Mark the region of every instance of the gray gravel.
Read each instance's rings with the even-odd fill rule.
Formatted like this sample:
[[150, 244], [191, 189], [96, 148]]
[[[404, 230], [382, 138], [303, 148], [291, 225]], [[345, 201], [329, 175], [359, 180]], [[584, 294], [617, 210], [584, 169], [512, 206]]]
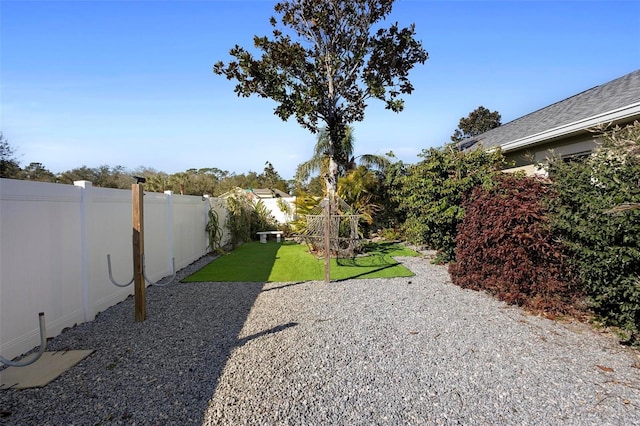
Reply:
[[[450, 283], [445, 267], [432, 265], [425, 259], [403, 257], [402, 261], [417, 275], [413, 278], [354, 280], [325, 284], [321, 282], [289, 283], [188, 283], [147, 289], [148, 320], [135, 323], [132, 297], [100, 314], [95, 321], [73, 327], [50, 342], [49, 349], [96, 349], [95, 353], [42, 389], [0, 391], [0, 424], [33, 425], [155, 424], [198, 425], [397, 425], [451, 424], [594, 425], [640, 425], [640, 352], [620, 346], [614, 337], [574, 322], [556, 322], [531, 315], [497, 301], [484, 294], [458, 288]], [[211, 260], [204, 258], [179, 273], [179, 279]]]

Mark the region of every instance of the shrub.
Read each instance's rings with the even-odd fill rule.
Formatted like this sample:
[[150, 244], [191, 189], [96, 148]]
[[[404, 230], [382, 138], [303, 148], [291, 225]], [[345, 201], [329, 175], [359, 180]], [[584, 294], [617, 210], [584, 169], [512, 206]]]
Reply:
[[253, 209], [251, 213], [251, 221], [250, 232], [253, 239], [257, 239], [256, 233], [262, 231], [268, 231], [277, 230], [278, 228], [277, 222], [275, 218], [271, 213], [262, 200], [257, 200], [253, 205]]
[[211, 205], [208, 214], [208, 220], [205, 229], [208, 235], [208, 247], [211, 252], [218, 252], [222, 251], [222, 245], [223, 231], [220, 225], [219, 220], [219, 215], [214, 207]]
[[226, 200], [228, 215], [227, 220], [225, 224], [231, 235], [231, 243], [235, 246], [243, 242], [250, 241], [257, 238], [256, 232], [277, 229], [277, 224], [274, 218], [261, 200], [254, 203], [249, 199], [244, 191], [240, 190], [235, 190]]
[[538, 179], [502, 174], [494, 177], [495, 185], [490, 189], [477, 186], [463, 204], [466, 214], [458, 229], [456, 240], [456, 262], [448, 265], [453, 282], [461, 287], [487, 291], [510, 304], [516, 304], [534, 311], [558, 314], [577, 313], [573, 306], [578, 297], [578, 292], [563, 254], [561, 245], [553, 236], [547, 223], [546, 208], [541, 200], [554, 194]]
[[400, 207], [406, 214], [406, 221], [402, 229], [408, 241], [415, 244], [426, 245], [439, 252], [436, 262], [446, 262], [455, 259], [455, 241], [458, 225], [463, 220], [465, 212], [462, 206], [463, 197], [477, 185], [490, 184], [492, 175], [496, 174], [504, 165], [504, 159], [500, 151], [488, 152], [480, 148], [468, 153], [457, 150], [455, 146], [449, 145], [442, 149], [425, 149], [421, 155], [424, 160], [406, 170], [406, 174], [401, 179], [394, 196]]
[[631, 338], [637, 340], [640, 335], [640, 286], [638, 280], [640, 268], [640, 209], [636, 208], [640, 202], [640, 123], [637, 122], [623, 129], [616, 128], [603, 134], [601, 147], [590, 157], [584, 160], [567, 163], [560, 160], [551, 161], [549, 174], [558, 197], [549, 203], [554, 230], [569, 248], [572, 262], [578, 271], [582, 287], [588, 297], [592, 308], [606, 324], [618, 326], [628, 331]]

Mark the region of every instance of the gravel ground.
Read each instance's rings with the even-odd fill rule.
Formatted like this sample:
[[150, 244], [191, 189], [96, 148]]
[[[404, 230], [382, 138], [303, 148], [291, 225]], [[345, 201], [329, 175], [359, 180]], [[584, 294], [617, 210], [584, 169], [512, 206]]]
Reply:
[[[414, 278], [350, 280], [328, 284], [321, 282], [289, 283], [195, 283], [150, 287], [147, 292], [148, 319], [141, 323], [134, 322], [132, 297], [100, 314], [93, 322], [73, 327], [51, 341], [48, 349], [96, 349], [95, 353], [42, 389], [0, 391], [0, 424], [33, 425], [93, 425], [98, 424], [175, 425], [409, 425], [442, 424], [488, 425], [500, 424], [541, 425], [640, 425], [640, 352], [620, 346], [613, 336], [595, 331], [585, 324], [552, 321], [531, 315], [497, 301], [484, 294], [458, 288], [450, 283], [446, 269], [419, 258], [402, 258], [402, 262], [416, 274]], [[179, 273], [179, 279], [212, 259], [204, 258]]]

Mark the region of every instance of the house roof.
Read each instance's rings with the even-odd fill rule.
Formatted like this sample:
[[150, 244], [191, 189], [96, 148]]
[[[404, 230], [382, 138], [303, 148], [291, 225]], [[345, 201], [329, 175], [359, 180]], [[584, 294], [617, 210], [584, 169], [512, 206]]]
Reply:
[[221, 198], [226, 198], [234, 194], [239, 192], [243, 192], [246, 194], [251, 194], [251, 195], [261, 199], [270, 198], [278, 198], [282, 197], [284, 198], [291, 197], [291, 195], [278, 189], [272, 188], [260, 188], [256, 189], [252, 188], [244, 189], [237, 187], [231, 190], [224, 193], [219, 196]]
[[571, 136], [585, 131], [599, 124], [628, 122], [634, 119], [640, 119], [640, 69], [631, 73], [601, 85], [595, 87], [548, 106], [474, 137], [461, 141], [458, 146], [462, 150], [475, 149], [480, 143], [484, 149], [501, 147], [502, 151], [506, 152], [537, 144]]
[[252, 192], [259, 198], [270, 198], [291, 197], [291, 195], [278, 189], [272, 188], [255, 188], [248, 190]]

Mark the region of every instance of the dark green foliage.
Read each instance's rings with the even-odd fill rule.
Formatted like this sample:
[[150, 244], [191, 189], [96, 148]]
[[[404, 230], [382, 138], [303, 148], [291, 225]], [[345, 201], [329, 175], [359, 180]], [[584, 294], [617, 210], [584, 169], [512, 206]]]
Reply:
[[477, 186], [463, 204], [466, 211], [456, 239], [456, 262], [448, 265], [453, 283], [462, 287], [486, 291], [511, 304], [516, 304], [533, 310], [557, 314], [573, 313], [575, 303], [579, 298], [578, 290], [563, 254], [561, 244], [554, 238], [548, 225], [543, 198], [553, 196], [548, 187], [535, 178], [521, 178], [511, 175], [502, 174], [494, 177], [496, 184], [490, 190]]
[[451, 144], [442, 149], [423, 150], [422, 156], [424, 160], [406, 169], [406, 174], [401, 178], [395, 192], [395, 199], [406, 215], [406, 221], [402, 228], [408, 241], [415, 244], [426, 245], [438, 251], [439, 255], [436, 261], [445, 262], [455, 260], [455, 240], [458, 226], [463, 220], [465, 211], [462, 205], [463, 197], [478, 185], [492, 185], [491, 177], [503, 167], [504, 159], [500, 151], [488, 152], [481, 149], [466, 153], [458, 150]]
[[[391, 162], [380, 174], [380, 186], [378, 195], [380, 200], [381, 208], [374, 218], [377, 226], [381, 229], [385, 229], [388, 236], [394, 235], [391, 239], [395, 240], [400, 238], [400, 229], [406, 220], [406, 211], [400, 207], [399, 198], [393, 195], [398, 193], [401, 187], [403, 178], [407, 173], [407, 166], [401, 161]], [[395, 155], [391, 152], [386, 155], [393, 159]]]
[[45, 182], [57, 182], [57, 177], [40, 163], [32, 162], [21, 171], [20, 177], [21, 179], [34, 181]]
[[93, 186], [109, 188], [130, 188], [132, 183], [135, 183], [135, 180], [130, 173], [122, 166], [111, 167], [107, 165], [103, 165], [95, 168], [90, 168], [85, 165], [65, 172], [59, 175], [59, 182], [65, 184], [73, 184], [74, 181], [86, 180], [92, 182]]
[[226, 199], [227, 203], [228, 216], [225, 225], [230, 232], [231, 236], [231, 244], [235, 247], [243, 242], [247, 242], [251, 240], [251, 219], [253, 208], [244, 191], [238, 189]]
[[589, 296], [592, 308], [608, 324], [615, 325], [627, 330], [637, 340], [640, 334], [640, 208], [632, 208], [640, 202], [640, 122], [633, 125], [604, 134], [602, 147], [588, 159], [568, 163], [558, 160], [551, 163], [549, 173], [558, 196], [550, 204], [555, 232], [559, 235], [570, 250], [572, 262], [577, 269], [585, 293]]
[[386, 29], [380, 25], [391, 12], [394, 1], [366, 0], [355, 0], [347, 2], [334, 2], [326, 0], [282, 0], [273, 7], [277, 15], [269, 19], [273, 29], [271, 36], [254, 36], [254, 49], [246, 49], [237, 45], [229, 51], [234, 60], [227, 63], [220, 61], [213, 66], [214, 73], [236, 81], [235, 92], [240, 96], [247, 97], [253, 95], [271, 99], [277, 103], [274, 113], [284, 121], [294, 116], [299, 124], [314, 133], [325, 127], [328, 134], [328, 173], [326, 179], [327, 193], [332, 200], [336, 191], [340, 142], [344, 137], [349, 124], [363, 120], [368, 99], [382, 100], [390, 111], [401, 112], [404, 106], [402, 96], [411, 94], [414, 88], [407, 76], [415, 65], [424, 63], [429, 58], [420, 41], [416, 40], [414, 25], [402, 29], [396, 22]]
[[15, 156], [15, 150], [0, 131], [0, 178], [6, 178], [19, 179], [20, 171], [19, 163]]
[[492, 111], [480, 105], [478, 108], [470, 113], [468, 117], [463, 117], [460, 119], [458, 128], [451, 137], [452, 142], [458, 142], [470, 137], [478, 135], [488, 131], [501, 125], [501, 115], [496, 111]]

